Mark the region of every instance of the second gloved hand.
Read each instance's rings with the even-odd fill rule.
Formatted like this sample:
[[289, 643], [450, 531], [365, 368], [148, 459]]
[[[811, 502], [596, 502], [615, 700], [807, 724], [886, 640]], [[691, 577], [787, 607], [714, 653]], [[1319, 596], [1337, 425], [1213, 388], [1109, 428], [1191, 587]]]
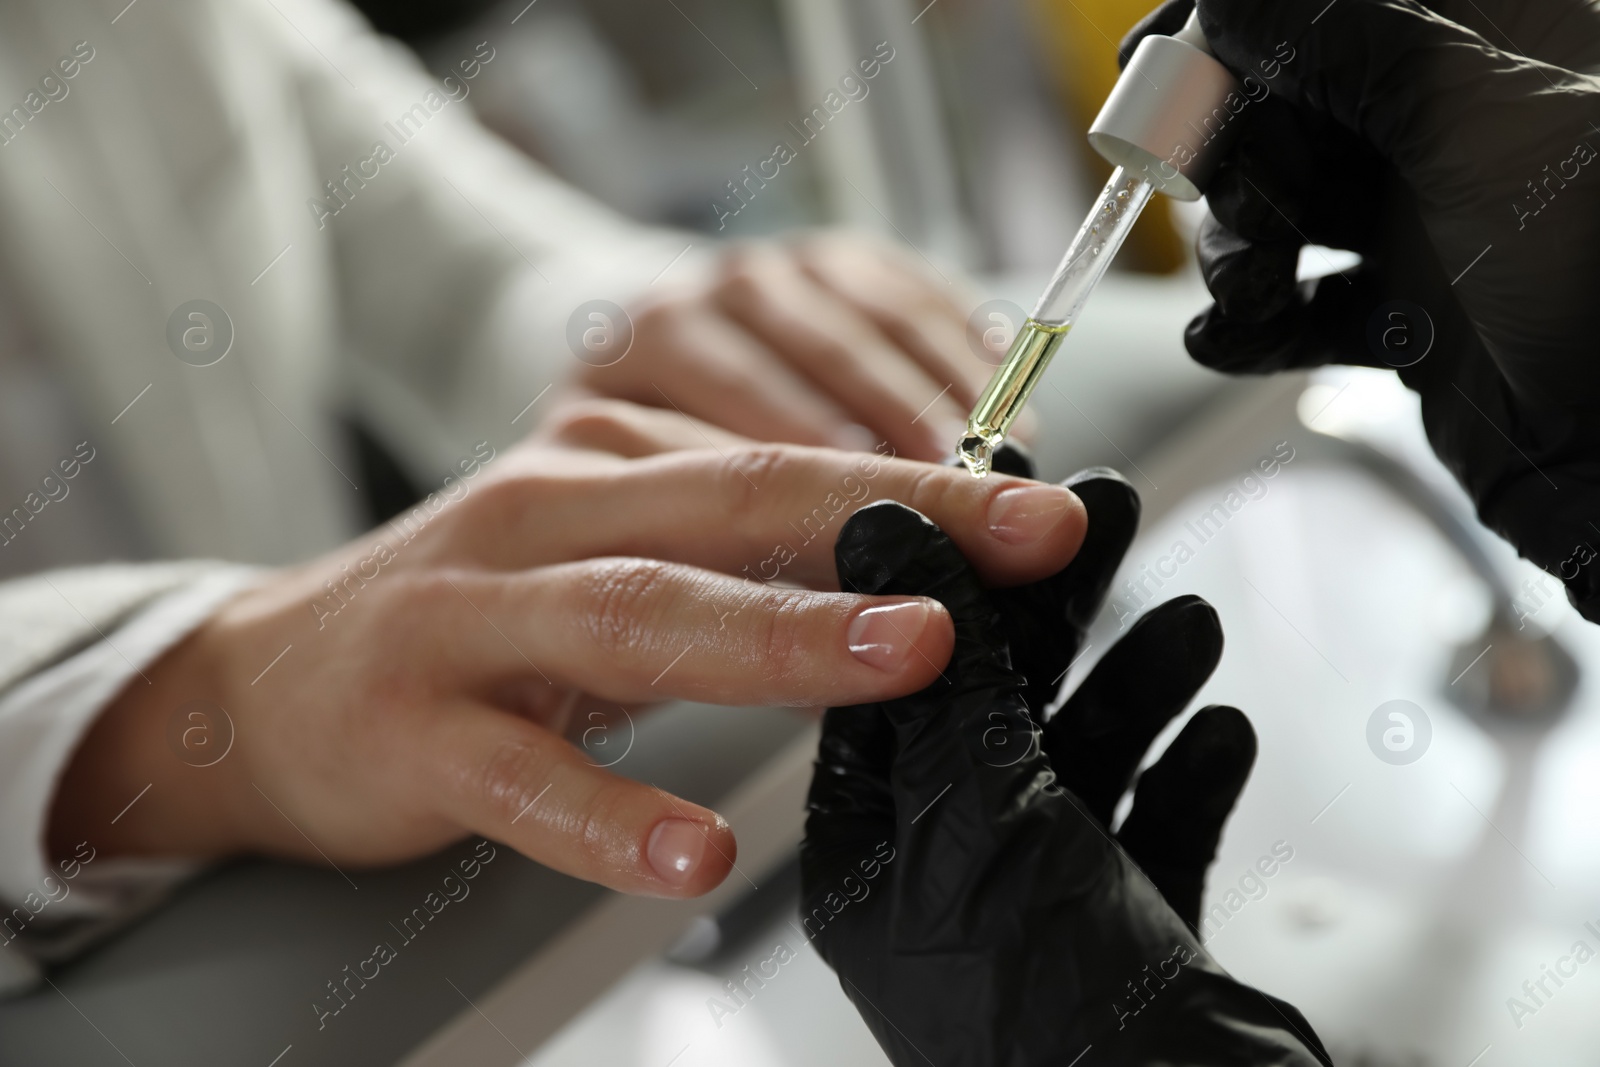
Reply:
[[[1198, 362], [1228, 372], [1259, 373], [1331, 363], [1394, 367], [1421, 399], [1426, 430], [1435, 451], [1469, 492], [1483, 521], [1538, 565], [1564, 579], [1573, 602], [1590, 621], [1600, 621], [1600, 531], [1592, 523], [1600, 508], [1600, 362], [1594, 358], [1600, 318], [1600, 126], [1600, 9], [1565, 0], [1204, 0], [1199, 21], [1218, 58], [1245, 79], [1250, 98], [1229, 121], [1238, 137], [1207, 189], [1208, 216], [1198, 240], [1202, 271], [1216, 303], [1191, 322], [1185, 341]], [[1306, 284], [1295, 283], [1297, 255], [1309, 243], [1360, 252], [1363, 264]], [[1124, 59], [1144, 34], [1175, 31], [1195, 6], [1193, 0], [1173, 0], [1148, 17], [1123, 43]]]
[[1077, 559], [1064, 572], [1037, 584], [989, 594], [945, 535], [915, 512], [890, 502], [863, 509], [844, 529], [836, 552], [845, 588], [923, 592], [945, 602], [956, 624], [956, 650], [942, 680], [911, 698], [828, 711], [803, 850], [803, 924], [896, 1067], [918, 1064], [1311, 1064], [1328, 1062], [1305, 1020], [1293, 1008], [1234, 981], [1211, 960], [1193, 934], [1205, 867], [1254, 755], [1253, 734], [1237, 710], [1218, 708], [1199, 712], [1138, 785], [1133, 810], [1115, 841], [1107, 826], [1153, 737], [1191, 698], [1218, 661], [1222, 639], [1212, 610], [1191, 597], [1155, 609], [1114, 648], [1042, 731], [1037, 723], [1083, 638], [1137, 523], [1137, 498], [1121, 479], [1094, 473], [1071, 482], [1090, 510], [1090, 533]]

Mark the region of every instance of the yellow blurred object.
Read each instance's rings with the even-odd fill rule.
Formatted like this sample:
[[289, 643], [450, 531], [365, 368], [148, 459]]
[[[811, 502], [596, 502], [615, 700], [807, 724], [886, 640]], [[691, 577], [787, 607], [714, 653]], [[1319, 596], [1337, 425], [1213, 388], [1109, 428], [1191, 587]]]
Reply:
[[[1118, 79], [1117, 43], [1151, 8], [1155, 0], [1029, 0], [1032, 16], [1041, 30], [1045, 62], [1063, 98], [1065, 110], [1085, 132]], [[1165, 198], [1157, 198], [1138, 220], [1120, 254], [1118, 265], [1141, 272], [1162, 274], [1177, 271], [1186, 259], [1182, 242], [1173, 225], [1170, 206]], [[1091, 187], [1101, 186], [1113, 168], [1087, 148], [1084, 155]]]

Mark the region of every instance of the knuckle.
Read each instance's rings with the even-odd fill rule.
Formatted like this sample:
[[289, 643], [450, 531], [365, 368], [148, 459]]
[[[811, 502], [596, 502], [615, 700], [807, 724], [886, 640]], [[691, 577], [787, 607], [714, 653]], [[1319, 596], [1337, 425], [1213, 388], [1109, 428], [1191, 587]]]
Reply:
[[508, 823], [517, 819], [549, 783], [553, 762], [545, 745], [533, 737], [520, 736], [504, 740], [495, 745], [476, 772], [476, 788], [487, 811]]
[[641, 336], [662, 337], [673, 337], [686, 328], [686, 324], [700, 311], [698, 301], [688, 296], [674, 296], [653, 301], [635, 310], [632, 316], [636, 338]]
[[603, 398], [589, 398], [569, 403], [554, 413], [546, 425], [547, 433], [555, 440], [566, 443], [583, 444], [609, 440], [632, 430], [636, 421], [633, 406], [623, 401]]
[[523, 471], [505, 470], [486, 480], [474, 495], [467, 510], [470, 517], [463, 533], [468, 542], [476, 541], [473, 531], [501, 530], [514, 523], [528, 510], [530, 502], [542, 496], [543, 480], [540, 476]]
[[802, 705], [811, 703], [804, 692], [794, 691], [797, 682], [803, 689], [808, 681], [806, 649], [812, 647], [833, 647], [823, 642], [807, 641], [812, 615], [813, 597], [800, 591], [772, 590], [768, 594], [753, 638], [754, 646], [763, 653], [763, 673], [768, 681], [791, 697], [786, 703]]
[[805, 452], [796, 446], [766, 443], [754, 443], [726, 449], [727, 462], [718, 457], [718, 484], [720, 491], [717, 495], [723, 510], [720, 520], [741, 535], [748, 536], [764, 528], [765, 501], [760, 496], [760, 486], [790, 488], [807, 485]]
[[950, 477], [951, 469], [927, 464], [916, 464], [908, 468], [905, 487], [898, 495], [896, 499], [938, 523], [941, 516], [960, 513], [957, 497], [970, 487], [962, 486]]
[[744, 247], [732, 251], [724, 258], [718, 277], [715, 290], [720, 297], [742, 303], [763, 302], [768, 294], [790, 268], [786, 257], [778, 250], [762, 247]]
[[716, 294], [724, 303], [739, 306], [756, 304], [761, 301], [764, 289], [764, 277], [748, 260], [742, 260], [729, 265], [720, 278], [716, 286]]
[[383, 614], [389, 617], [397, 617], [392, 612], [422, 612], [433, 613], [455, 601], [459, 602], [461, 595], [447, 570], [433, 567], [425, 567], [397, 574], [392, 589], [383, 591], [385, 599], [392, 594], [394, 601]]
[[581, 614], [587, 635], [602, 654], [617, 655], [636, 650], [647, 641], [654, 624], [668, 605], [681, 576], [681, 567], [656, 560], [627, 558], [595, 561], [588, 566], [580, 583], [579, 595], [586, 609]]
[[571, 816], [571, 825], [566, 828], [570, 848], [576, 853], [576, 857], [590, 870], [615, 868], [620, 866], [614, 853], [617, 828], [627, 822], [623, 789], [602, 787], [596, 790]]

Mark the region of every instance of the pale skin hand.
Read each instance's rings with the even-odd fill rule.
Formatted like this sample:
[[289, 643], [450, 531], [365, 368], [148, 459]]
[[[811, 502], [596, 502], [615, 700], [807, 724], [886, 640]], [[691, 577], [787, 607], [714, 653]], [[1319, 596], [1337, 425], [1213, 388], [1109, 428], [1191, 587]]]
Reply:
[[[949, 616], [932, 600], [833, 593], [832, 541], [847, 514], [867, 501], [894, 497], [925, 513], [949, 533], [991, 582], [1029, 582], [1060, 569], [1078, 549], [1087, 523], [1081, 503], [1066, 490], [996, 475], [980, 482], [953, 468], [794, 446], [756, 444], [673, 413], [593, 400], [558, 417], [550, 430], [499, 457], [409, 542], [384, 527], [309, 565], [279, 571], [235, 599], [132, 684], [95, 724], [65, 774], [53, 807], [50, 844], [63, 855], [87, 839], [103, 854], [212, 857], [251, 851], [344, 867], [391, 863], [426, 854], [470, 834], [488, 837], [558, 870], [623, 891], [666, 896], [698, 896], [723, 881], [737, 853], [731, 830], [714, 812], [603, 770], [562, 735], [592, 708], [634, 707], [673, 698], [739, 705], [835, 706], [887, 699], [925, 687], [946, 663], [954, 642]], [[197, 698], [225, 707], [237, 731], [232, 750], [215, 766], [190, 767], [168, 746], [167, 731], [177, 709]], [[733, 576], [772, 558], [775, 545], [799, 540], [789, 524], [830, 500], [860, 496], [782, 567], [781, 580], [810, 588], [784, 588]], [[311, 603], [329, 603], [324, 585], [372, 558], [380, 540], [395, 553], [334, 617], [319, 618]], [[112, 826], [110, 819], [150, 782], [152, 788]]]
[[[770, 243], [737, 246], [724, 254], [715, 277], [707, 283], [663, 292], [630, 309], [635, 334], [627, 356], [609, 367], [583, 367], [574, 380], [579, 390], [683, 412], [741, 434], [765, 440], [866, 450], [885, 440], [903, 457], [938, 462], [951, 456], [970, 410], [994, 368], [976, 356], [968, 337], [968, 317], [978, 302], [955, 277], [943, 278], [910, 251], [858, 235], [828, 232], [783, 245]], [[1032, 419], [1025, 419], [1020, 431], [1025, 439]]]

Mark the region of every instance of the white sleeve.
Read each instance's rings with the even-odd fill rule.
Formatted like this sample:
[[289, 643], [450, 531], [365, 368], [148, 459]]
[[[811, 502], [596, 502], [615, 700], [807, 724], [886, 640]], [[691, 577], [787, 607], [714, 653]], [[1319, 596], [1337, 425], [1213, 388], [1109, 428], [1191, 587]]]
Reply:
[[671, 265], [674, 282], [706, 268], [704, 239], [686, 256], [692, 237], [634, 223], [560, 180], [478, 123], [471, 109], [472, 80], [459, 72], [498, 61], [490, 40], [452, 60], [456, 74], [440, 81], [427, 75], [411, 52], [375, 34], [351, 8], [329, 0], [278, 0], [256, 11], [294, 79], [319, 186], [306, 189], [300, 224], [307, 241], [331, 242], [347, 349], [348, 393], [370, 426], [413, 470], [487, 436], [497, 448], [520, 437], [536, 419], [510, 420], [545, 386], [565, 378], [577, 363], [566, 338], [568, 321], [583, 303], [600, 298], [625, 306]]
[[78, 744], [101, 710], [147, 667], [259, 575], [255, 568], [204, 562], [137, 566], [113, 565], [47, 573], [0, 584], [0, 643], [0, 821], [0, 996], [17, 993], [38, 982], [39, 964], [67, 956], [148, 907], [196, 866], [185, 862], [96, 859], [93, 841], [83, 843], [73, 858], [52, 863], [46, 851], [47, 823], [57, 784]]

